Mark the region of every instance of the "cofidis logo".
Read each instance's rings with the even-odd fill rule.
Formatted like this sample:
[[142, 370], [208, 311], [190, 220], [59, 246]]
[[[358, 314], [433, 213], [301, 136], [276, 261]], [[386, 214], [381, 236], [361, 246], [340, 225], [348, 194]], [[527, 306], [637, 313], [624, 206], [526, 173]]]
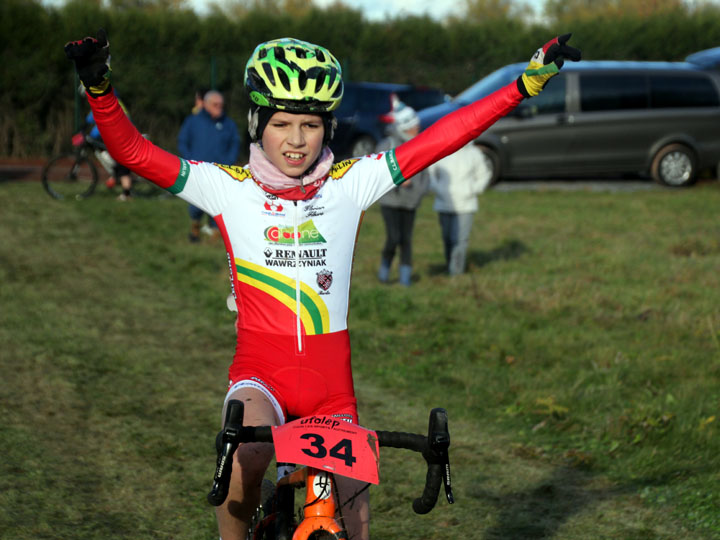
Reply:
[[275, 244], [295, 244], [297, 240], [297, 244], [315, 244], [326, 243], [325, 239], [317, 229], [312, 220], [310, 220], [298, 226], [296, 233], [294, 227], [282, 227], [272, 226], [265, 229], [264, 234], [266, 240]]

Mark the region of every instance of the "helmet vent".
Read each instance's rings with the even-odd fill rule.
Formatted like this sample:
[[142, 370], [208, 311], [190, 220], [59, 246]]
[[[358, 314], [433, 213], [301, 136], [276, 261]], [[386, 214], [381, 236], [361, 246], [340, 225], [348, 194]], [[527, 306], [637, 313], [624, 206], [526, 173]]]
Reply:
[[298, 74], [298, 85], [301, 91], [304, 91], [307, 85], [308, 80], [307, 75], [305, 71], [300, 70]]
[[265, 74], [265, 75], [272, 85], [276, 84], [274, 73], [270, 65], [266, 63], [262, 65], [263, 70]]
[[278, 70], [277, 72], [278, 78], [283, 87], [289, 92], [291, 91], [291, 86], [289, 78], [285, 72], [284, 70]]

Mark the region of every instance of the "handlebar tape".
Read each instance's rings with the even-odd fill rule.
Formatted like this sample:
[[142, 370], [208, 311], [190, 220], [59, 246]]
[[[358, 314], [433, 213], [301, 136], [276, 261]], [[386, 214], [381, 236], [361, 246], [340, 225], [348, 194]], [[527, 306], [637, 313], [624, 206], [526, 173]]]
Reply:
[[428, 465], [425, 484], [422, 495], [413, 501], [413, 510], [419, 514], [426, 514], [434, 508], [439, 494], [441, 484], [444, 484], [447, 498], [451, 505], [454, 501], [451, 488], [448, 450], [450, 443], [447, 412], [441, 408], [431, 410], [427, 437], [415, 434], [398, 432], [377, 431], [379, 445], [388, 447], [403, 448], [416, 451], [422, 454]]
[[422, 495], [414, 500], [412, 506], [416, 514], [426, 514], [430, 512], [436, 504], [443, 476], [443, 466], [439, 464], [429, 464], [427, 472], [425, 486]]

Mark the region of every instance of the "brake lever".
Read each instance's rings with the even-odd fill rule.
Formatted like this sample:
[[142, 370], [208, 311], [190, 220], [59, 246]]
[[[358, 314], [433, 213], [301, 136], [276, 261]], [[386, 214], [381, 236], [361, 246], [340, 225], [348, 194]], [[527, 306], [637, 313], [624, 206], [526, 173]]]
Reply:
[[447, 459], [444, 465], [443, 476], [443, 481], [445, 490], [446, 498], [449, 504], [454, 504], [455, 501], [451, 485], [451, 477], [449, 459]]
[[228, 404], [225, 421], [225, 426], [216, 439], [216, 447], [218, 455], [212, 488], [207, 497], [209, 503], [215, 506], [221, 505], [227, 497], [232, 466], [232, 457], [240, 442], [240, 436], [242, 429], [244, 406], [243, 402], [236, 400], [231, 400]]
[[455, 502], [451, 484], [451, 476], [449, 460], [449, 455], [450, 437], [448, 425], [448, 418], [447, 411], [442, 408], [434, 408], [431, 413], [428, 439], [431, 452], [435, 454], [439, 459], [438, 460], [442, 467], [443, 482], [448, 503], [453, 504]]

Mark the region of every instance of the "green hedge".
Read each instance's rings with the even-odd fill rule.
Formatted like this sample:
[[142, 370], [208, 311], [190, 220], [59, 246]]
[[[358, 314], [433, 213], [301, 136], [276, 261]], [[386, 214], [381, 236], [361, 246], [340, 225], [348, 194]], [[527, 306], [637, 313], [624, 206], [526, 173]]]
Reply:
[[0, 48], [4, 61], [0, 66], [3, 91], [0, 96], [0, 157], [48, 156], [66, 146], [78, 116], [87, 112], [83, 102], [76, 111], [74, 72], [61, 47], [66, 41], [95, 33], [98, 27], [105, 27], [110, 35], [114, 83], [139, 128], [163, 146], [174, 151], [177, 129], [192, 105], [194, 88], [212, 84], [226, 95], [228, 113], [244, 128], [247, 105], [242, 83], [244, 65], [255, 44], [274, 37], [291, 36], [323, 44], [333, 51], [344, 66], [346, 80], [369, 80], [413, 83], [438, 87], [453, 95], [499, 66], [529, 58], [534, 50], [549, 37], [570, 30], [574, 32], [573, 44], [582, 48], [586, 59], [682, 60], [689, 53], [720, 44], [720, 10], [709, 8], [694, 12], [682, 10], [642, 19], [637, 17], [586, 19], [563, 23], [527, 24], [515, 19], [497, 19], [479, 24], [456, 19], [441, 23], [427, 17], [405, 16], [379, 23], [365, 20], [360, 12], [351, 8], [311, 9], [293, 16], [254, 9], [234, 20], [217, 13], [202, 17], [189, 10], [131, 9], [107, 9], [94, 2], [74, 0], [60, 8], [43, 7], [38, 0], [4, 0], [0, 6]]

